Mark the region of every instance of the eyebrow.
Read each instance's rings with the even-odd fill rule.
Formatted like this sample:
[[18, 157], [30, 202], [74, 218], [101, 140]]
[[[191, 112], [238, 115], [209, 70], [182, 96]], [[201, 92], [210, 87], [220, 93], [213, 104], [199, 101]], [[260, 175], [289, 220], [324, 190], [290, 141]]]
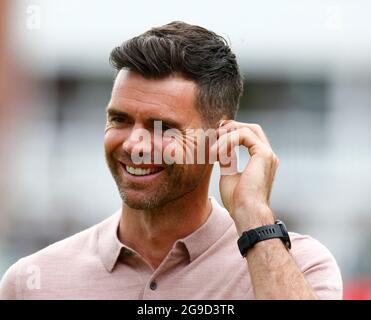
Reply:
[[110, 116], [121, 116], [130, 118], [129, 114], [125, 112], [112, 108], [108, 108], [107, 106], [106, 111], [109, 117]]
[[[157, 121], [161, 121], [162, 123], [163, 124], [169, 127], [174, 128], [181, 130], [182, 130], [183, 126], [181, 124], [174, 120], [169, 118], [149, 118], [148, 120], [151, 122]], [[111, 107], [107, 107], [106, 109], [108, 116], [119, 116], [126, 117], [130, 119], [132, 119], [132, 117], [127, 113]]]
[[150, 122], [159, 121], [161, 121], [163, 125], [164, 125], [170, 128], [173, 128], [177, 129], [182, 130], [182, 125], [181, 125], [177, 122], [171, 119], [165, 118], [161, 119], [155, 118], [149, 118]]

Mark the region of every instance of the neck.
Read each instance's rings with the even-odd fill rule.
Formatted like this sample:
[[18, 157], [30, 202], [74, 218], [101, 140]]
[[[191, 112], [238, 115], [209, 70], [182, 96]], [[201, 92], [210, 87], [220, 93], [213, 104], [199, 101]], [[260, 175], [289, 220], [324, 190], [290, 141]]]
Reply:
[[158, 267], [167, 254], [171, 249], [175, 241], [190, 234], [201, 226], [207, 219], [211, 211], [212, 207], [208, 197], [208, 183], [205, 187], [200, 186], [191, 192], [169, 203], [162, 207], [149, 210], [138, 210], [130, 208], [123, 204], [122, 213], [118, 233], [119, 240], [139, 253], [155, 269]]

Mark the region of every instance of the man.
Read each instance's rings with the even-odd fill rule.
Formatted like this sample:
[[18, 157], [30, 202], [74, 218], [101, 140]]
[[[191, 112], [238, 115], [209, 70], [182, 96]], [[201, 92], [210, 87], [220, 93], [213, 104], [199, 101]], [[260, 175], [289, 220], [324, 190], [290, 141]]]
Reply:
[[[110, 59], [117, 71], [111, 98], [107, 108], [107, 122], [105, 134], [105, 149], [106, 161], [115, 180], [123, 201], [121, 210], [101, 223], [16, 262], [6, 273], [1, 283], [0, 296], [5, 299], [245, 299], [342, 299], [342, 281], [338, 266], [329, 251], [313, 238], [293, 233], [287, 234], [283, 224], [275, 221], [274, 214], [269, 206], [269, 198], [278, 161], [260, 125], [234, 122], [242, 89], [242, 80], [235, 57], [223, 38], [206, 29], [181, 22], [172, 22], [127, 41], [112, 51]], [[186, 150], [186, 155], [192, 155], [191, 146], [203, 144], [194, 140], [200, 135], [187, 133], [200, 129], [215, 129], [216, 140], [205, 148], [206, 162], [182, 163], [184, 156], [174, 156], [179, 150]], [[220, 193], [225, 209], [207, 194], [213, 165], [213, 151], [221, 164], [222, 169], [233, 168], [220, 176]], [[236, 172], [234, 146], [245, 146], [251, 157], [243, 172]], [[163, 129], [176, 130], [176, 134], [167, 136], [162, 130], [158, 141], [155, 126], [159, 121]], [[156, 155], [160, 154], [160, 161], [156, 161]]]

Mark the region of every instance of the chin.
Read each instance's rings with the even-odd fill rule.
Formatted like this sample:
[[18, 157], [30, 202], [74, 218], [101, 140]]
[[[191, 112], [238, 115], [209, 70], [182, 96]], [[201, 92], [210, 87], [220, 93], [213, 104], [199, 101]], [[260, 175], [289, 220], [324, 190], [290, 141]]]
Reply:
[[159, 205], [150, 201], [144, 200], [146, 201], [133, 201], [129, 199], [125, 199], [124, 201], [127, 206], [132, 209], [141, 210], [148, 210], [157, 208]]
[[127, 199], [125, 199], [124, 202], [129, 208], [139, 210], [141, 210], [152, 209], [147, 207], [149, 206], [145, 203], [141, 202], [134, 202]]
[[148, 210], [153, 209], [160, 208], [182, 196], [180, 195], [175, 195], [174, 193], [160, 192], [162, 190], [156, 190], [151, 193], [145, 192], [142, 193], [137, 191], [131, 190], [125, 190], [125, 191], [121, 189], [120, 192], [121, 197], [124, 203], [130, 208], [138, 210]]
[[158, 200], [156, 196], [157, 195], [146, 195], [136, 192], [138, 191], [132, 192], [136, 194], [131, 194], [131, 192], [126, 192], [128, 191], [122, 192], [121, 190], [120, 194], [123, 201], [130, 208], [139, 210], [152, 209], [159, 207], [161, 205]]

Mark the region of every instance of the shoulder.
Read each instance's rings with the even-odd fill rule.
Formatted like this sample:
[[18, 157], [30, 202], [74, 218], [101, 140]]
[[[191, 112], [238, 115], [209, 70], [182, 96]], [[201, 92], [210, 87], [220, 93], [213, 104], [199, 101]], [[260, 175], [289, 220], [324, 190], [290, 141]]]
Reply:
[[44, 265], [45, 262], [56, 261], [66, 261], [65, 259], [78, 257], [94, 250], [97, 234], [97, 225], [95, 225], [78, 233], [59, 241], [52, 244], [34, 253], [19, 260], [19, 264], [23, 264], [32, 265], [30, 264]]
[[310, 236], [291, 232], [289, 232], [292, 245], [291, 253], [295, 261], [307, 280], [318, 295], [320, 299], [342, 299], [343, 289], [341, 273], [338, 265], [334, 257], [327, 247], [317, 240]]
[[19, 268], [19, 260], [9, 268], [6, 272], [2, 278], [0, 282], [0, 300], [17, 299], [18, 297], [18, 289], [17, 280], [19, 271], [18, 266]]
[[41, 250], [20, 259], [7, 270], [0, 282], [0, 299], [22, 299], [22, 293], [25, 281], [22, 281], [38, 273], [45, 277], [53, 277], [62, 272], [67, 274], [68, 270], [73, 270], [77, 267], [82, 265], [87, 268], [91, 265], [96, 266], [100, 261], [97, 247], [99, 231], [106, 226], [111, 225], [113, 220], [118, 216], [115, 214], [102, 222], [60, 241], [54, 243]]

